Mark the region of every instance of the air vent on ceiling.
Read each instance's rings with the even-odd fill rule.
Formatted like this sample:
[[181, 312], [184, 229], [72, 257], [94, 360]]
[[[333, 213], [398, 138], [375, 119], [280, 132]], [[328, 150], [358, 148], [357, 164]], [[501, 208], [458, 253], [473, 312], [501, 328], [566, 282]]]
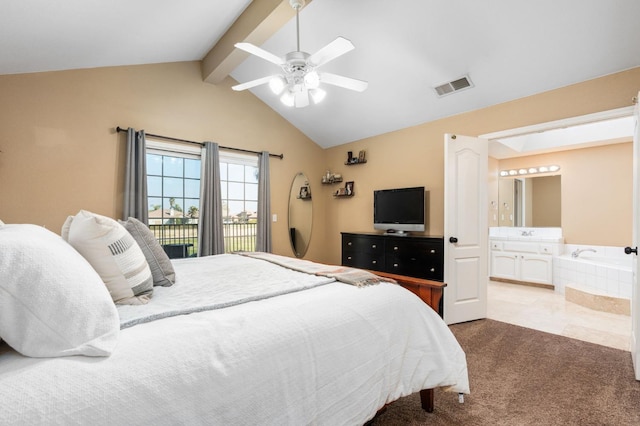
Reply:
[[465, 76], [460, 78], [440, 85], [435, 87], [434, 89], [438, 95], [440, 97], [462, 90], [473, 87], [473, 84], [468, 76]]

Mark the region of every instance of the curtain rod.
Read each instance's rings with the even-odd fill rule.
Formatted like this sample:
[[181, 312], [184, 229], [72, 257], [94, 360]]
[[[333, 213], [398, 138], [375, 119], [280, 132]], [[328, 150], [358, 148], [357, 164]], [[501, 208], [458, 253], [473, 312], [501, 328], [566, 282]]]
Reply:
[[[144, 134], [152, 137], [159, 138], [167, 140], [187, 143], [196, 144], [203, 146], [205, 143], [200, 142], [171, 137], [154, 134], [145, 132]], [[223, 149], [248, 153], [256, 154], [260, 154], [260, 152], [238, 148], [231, 147], [219, 146], [220, 149]], [[127, 132], [129, 128], [122, 128], [117, 125], [116, 130], [118, 132]], [[270, 152], [269, 156], [272, 157], [283, 159], [283, 154], [271, 154]]]

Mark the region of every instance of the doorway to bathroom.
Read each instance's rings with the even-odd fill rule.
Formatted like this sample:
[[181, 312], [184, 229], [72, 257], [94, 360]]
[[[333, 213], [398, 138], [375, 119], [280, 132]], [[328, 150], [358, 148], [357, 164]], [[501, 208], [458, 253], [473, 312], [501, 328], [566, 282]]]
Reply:
[[[512, 172], [511, 179], [522, 180], [530, 168], [551, 164], [560, 166], [558, 174], [562, 176], [561, 198], [562, 202], [561, 225], [567, 249], [574, 246], [623, 247], [631, 242], [632, 164], [633, 150], [632, 143], [634, 124], [633, 107], [479, 136], [489, 140], [490, 174], [490, 204], [489, 221], [492, 227], [506, 226], [499, 221], [505, 215], [498, 208], [504, 206], [499, 202], [498, 185], [501, 171]], [[488, 287], [488, 318], [627, 350], [631, 333], [631, 320], [629, 316], [594, 309], [566, 300], [561, 292], [547, 289], [490, 280]], [[512, 226], [533, 226], [517, 219], [528, 206], [511, 204]], [[605, 219], [607, 226], [602, 226]]]

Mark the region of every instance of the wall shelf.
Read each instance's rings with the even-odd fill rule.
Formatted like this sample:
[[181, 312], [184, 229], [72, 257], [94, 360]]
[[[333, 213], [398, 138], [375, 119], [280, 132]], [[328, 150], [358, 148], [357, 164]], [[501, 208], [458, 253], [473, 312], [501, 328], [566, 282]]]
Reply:
[[345, 187], [341, 188], [337, 190], [333, 193], [333, 196], [337, 198], [340, 197], [352, 197], [354, 194], [354, 181], [348, 181], [350, 182], [346, 182]]
[[329, 185], [333, 184], [340, 183], [343, 181], [343, 178], [341, 177], [337, 178], [331, 178], [330, 180], [326, 180], [324, 177], [321, 183], [324, 185]]
[[363, 164], [367, 162], [366, 158], [366, 154], [365, 150], [360, 150], [357, 156], [354, 156], [352, 151], [348, 151], [348, 158], [346, 162], [343, 164], [350, 166], [350, 165]]

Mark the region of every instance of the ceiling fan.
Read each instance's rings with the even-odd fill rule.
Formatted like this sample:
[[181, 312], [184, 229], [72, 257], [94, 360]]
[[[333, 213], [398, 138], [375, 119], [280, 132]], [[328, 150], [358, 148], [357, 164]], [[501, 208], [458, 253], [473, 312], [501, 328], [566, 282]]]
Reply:
[[326, 72], [318, 72], [317, 68], [355, 48], [351, 41], [339, 36], [333, 41], [313, 54], [301, 51], [299, 37], [299, 11], [305, 4], [305, 0], [289, 0], [290, 5], [296, 10], [296, 22], [297, 50], [286, 54], [283, 59], [252, 44], [244, 42], [234, 44], [237, 48], [259, 57], [281, 67], [283, 73], [268, 76], [233, 86], [232, 89], [238, 91], [249, 89], [267, 83], [273, 92], [277, 95], [281, 95], [280, 99], [284, 105], [300, 108], [308, 106], [311, 100], [316, 104], [323, 100], [327, 93], [319, 87], [320, 83], [324, 83], [360, 92], [364, 91], [368, 87], [368, 82]]

